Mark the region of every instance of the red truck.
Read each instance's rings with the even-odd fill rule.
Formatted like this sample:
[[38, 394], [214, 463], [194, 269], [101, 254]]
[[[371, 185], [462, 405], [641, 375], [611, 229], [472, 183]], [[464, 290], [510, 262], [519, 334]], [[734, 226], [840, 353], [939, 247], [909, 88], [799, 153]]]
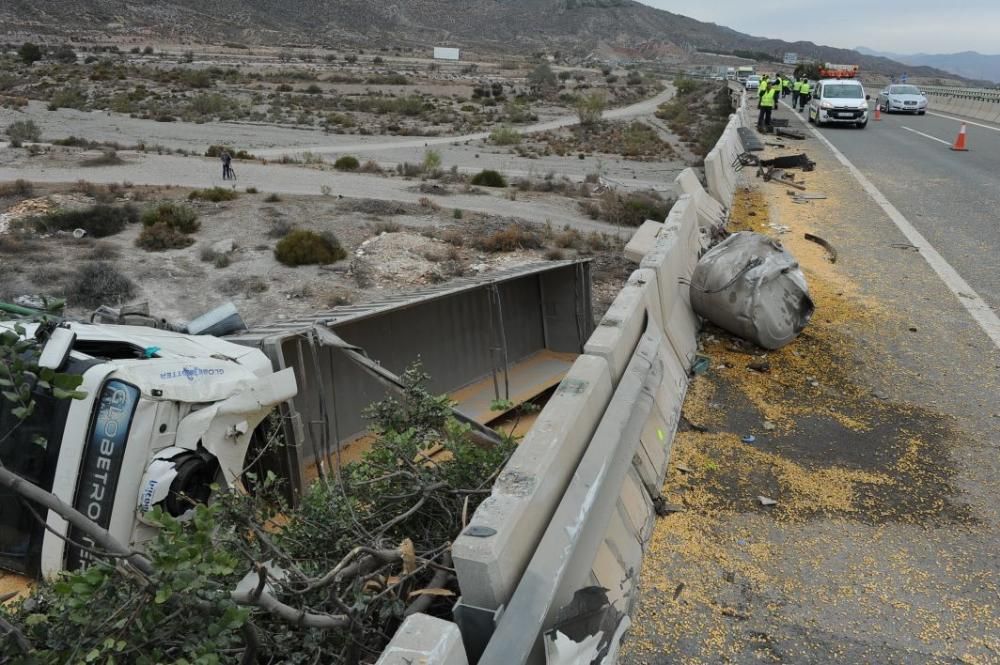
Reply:
[[821, 78], [853, 79], [857, 77], [859, 72], [859, 65], [847, 65], [830, 63], [826, 63], [819, 68], [819, 73]]

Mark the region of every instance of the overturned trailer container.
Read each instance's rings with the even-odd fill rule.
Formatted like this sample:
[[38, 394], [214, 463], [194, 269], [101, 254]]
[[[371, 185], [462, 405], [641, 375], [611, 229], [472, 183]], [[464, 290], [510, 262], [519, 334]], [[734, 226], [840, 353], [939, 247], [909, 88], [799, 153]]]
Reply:
[[364, 437], [368, 428], [362, 412], [374, 402], [384, 399], [407, 366], [419, 360], [431, 379], [428, 388], [435, 393], [452, 395], [458, 415], [488, 436], [482, 425], [500, 415], [490, 407], [497, 399], [518, 405], [558, 385], [594, 329], [591, 295], [591, 268], [589, 260], [571, 260], [518, 266], [386, 298], [376, 302], [341, 307], [304, 318], [254, 327], [226, 340], [260, 349], [270, 358], [275, 370], [293, 369], [299, 389], [297, 395], [283, 404], [281, 425], [287, 445], [256, 452], [262, 467], [289, 481], [289, 499], [295, 502], [311, 475], [345, 445]]

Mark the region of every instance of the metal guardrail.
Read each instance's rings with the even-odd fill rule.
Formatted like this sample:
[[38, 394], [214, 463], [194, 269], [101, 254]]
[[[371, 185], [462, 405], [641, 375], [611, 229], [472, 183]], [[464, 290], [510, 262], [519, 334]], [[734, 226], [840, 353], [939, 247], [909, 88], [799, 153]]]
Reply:
[[994, 89], [981, 89], [935, 86], [919, 86], [922, 91], [929, 96], [938, 97], [947, 97], [962, 100], [981, 102], [988, 102], [1000, 104], [1000, 90]]

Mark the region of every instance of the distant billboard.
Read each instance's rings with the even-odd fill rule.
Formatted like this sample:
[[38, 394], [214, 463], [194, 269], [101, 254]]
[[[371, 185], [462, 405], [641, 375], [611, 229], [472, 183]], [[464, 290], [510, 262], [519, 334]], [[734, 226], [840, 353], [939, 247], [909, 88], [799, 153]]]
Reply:
[[433, 52], [433, 59], [458, 61], [460, 58], [460, 50], [457, 48], [434, 47]]
[[783, 63], [787, 65], [796, 65], [798, 62], [798, 57], [797, 53], [792, 52], [788, 52], [784, 54]]

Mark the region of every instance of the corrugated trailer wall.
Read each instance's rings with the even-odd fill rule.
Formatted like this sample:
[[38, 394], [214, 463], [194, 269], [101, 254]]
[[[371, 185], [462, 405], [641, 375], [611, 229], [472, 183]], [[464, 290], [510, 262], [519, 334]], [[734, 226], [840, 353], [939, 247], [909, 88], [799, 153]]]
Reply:
[[230, 339], [236, 343], [258, 346], [268, 354], [277, 368], [294, 368], [300, 393], [284, 407], [286, 440], [296, 444], [281, 451], [271, 451], [262, 458], [263, 467], [290, 481], [293, 500], [302, 486], [305, 468], [326, 450], [330, 451], [364, 433], [367, 424], [362, 414], [369, 405], [386, 397], [385, 388], [337, 348], [315, 343], [309, 330], [320, 324], [348, 343], [364, 349], [368, 356], [398, 376], [418, 358], [431, 378], [429, 389], [438, 394], [450, 393], [485, 379], [495, 378], [500, 398], [505, 398], [505, 373], [514, 365], [542, 351], [579, 354], [593, 329], [590, 265], [588, 261], [567, 261], [524, 266], [406, 294], [366, 305], [343, 307], [310, 318], [259, 327]]

